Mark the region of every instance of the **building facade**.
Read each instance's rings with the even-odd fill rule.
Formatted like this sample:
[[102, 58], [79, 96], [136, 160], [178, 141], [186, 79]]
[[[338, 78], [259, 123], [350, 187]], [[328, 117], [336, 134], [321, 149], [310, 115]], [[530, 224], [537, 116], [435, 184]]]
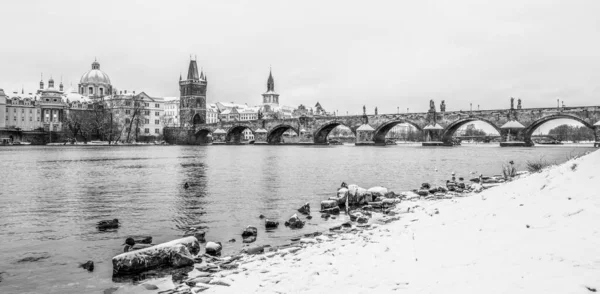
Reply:
[[201, 124], [206, 123], [206, 100], [207, 82], [206, 77], [202, 71], [199, 75], [196, 60], [190, 60], [187, 79], [183, 81], [180, 75], [180, 82], [179, 80], [180, 92], [180, 113], [179, 118], [181, 127], [189, 127], [195, 124]]
[[165, 126], [171, 127], [175, 127], [180, 125], [179, 120], [179, 116], [180, 108], [179, 110], [180, 102], [180, 101], [178, 97], [165, 97], [164, 100], [164, 108]]

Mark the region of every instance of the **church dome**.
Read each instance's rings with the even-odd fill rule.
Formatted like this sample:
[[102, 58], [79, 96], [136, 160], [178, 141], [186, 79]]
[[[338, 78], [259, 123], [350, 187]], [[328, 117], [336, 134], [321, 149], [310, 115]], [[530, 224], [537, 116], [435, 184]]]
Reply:
[[96, 61], [95, 60], [92, 64], [92, 69], [82, 75], [80, 82], [80, 84], [101, 84], [110, 85], [111, 83], [109, 78], [107, 74], [100, 70], [100, 64]]

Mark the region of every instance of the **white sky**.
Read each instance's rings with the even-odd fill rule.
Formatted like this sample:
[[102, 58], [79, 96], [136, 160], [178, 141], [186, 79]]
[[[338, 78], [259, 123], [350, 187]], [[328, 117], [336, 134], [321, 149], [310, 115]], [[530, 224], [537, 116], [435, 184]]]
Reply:
[[294, 106], [301, 104], [313, 106], [318, 100], [329, 111], [361, 113], [363, 103], [371, 114], [376, 105], [381, 113], [393, 113], [398, 110], [427, 111], [430, 99], [437, 101], [446, 100], [447, 110], [469, 109], [469, 102], [486, 109], [509, 107], [510, 96], [523, 98], [523, 107], [554, 107], [557, 99], [565, 100], [565, 106], [598, 105], [600, 90], [600, 1], [463, 1], [110, 1], [2, 1], [0, 60], [0, 87], [9, 92], [24, 86], [26, 92], [35, 92], [43, 71], [45, 83], [52, 74], [58, 85], [61, 75], [66, 86], [75, 85], [96, 57], [116, 88], [148, 92], [151, 96], [178, 96], [178, 79], [180, 72], [185, 76], [190, 54], [197, 55], [198, 62], [208, 75], [208, 102], [224, 101], [253, 104], [260, 103], [271, 64], [281, 103]]

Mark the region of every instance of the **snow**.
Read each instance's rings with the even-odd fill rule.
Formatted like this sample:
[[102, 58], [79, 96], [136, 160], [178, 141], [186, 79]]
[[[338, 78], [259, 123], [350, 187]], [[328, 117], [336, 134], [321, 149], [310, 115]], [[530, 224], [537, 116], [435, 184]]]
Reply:
[[435, 201], [406, 201], [396, 207], [401, 220], [353, 234], [339, 234], [327, 238], [303, 239], [303, 249], [295, 250], [286, 249], [271, 257], [258, 256], [250, 262], [241, 265], [237, 274], [229, 274], [226, 278], [230, 286], [213, 286], [202, 293], [390, 293], [396, 291], [403, 293], [593, 293], [585, 287], [600, 290], [600, 196], [595, 188], [599, 184], [600, 151], [467, 197]]
[[520, 123], [517, 121], [512, 120], [510, 121], [509, 121], [500, 127], [502, 129], [512, 128], [513, 129], [521, 129], [525, 127]]

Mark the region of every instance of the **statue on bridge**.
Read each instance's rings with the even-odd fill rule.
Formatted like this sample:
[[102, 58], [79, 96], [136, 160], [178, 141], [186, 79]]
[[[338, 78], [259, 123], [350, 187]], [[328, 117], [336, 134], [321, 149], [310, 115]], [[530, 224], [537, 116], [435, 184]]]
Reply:
[[517, 109], [522, 109], [521, 100], [519, 97], [517, 105]]
[[366, 115], [366, 107], [367, 106], [363, 105], [363, 115]]
[[441, 112], [445, 112], [446, 109], [445, 100], [442, 100], [440, 106], [440, 110]]
[[514, 97], [511, 97], [511, 107], [510, 108], [511, 110], [514, 109]]
[[375, 115], [378, 115], [378, 109], [379, 108], [375, 107]]
[[435, 106], [434, 101], [432, 98], [430, 101], [430, 107], [429, 111], [431, 112], [435, 112]]

